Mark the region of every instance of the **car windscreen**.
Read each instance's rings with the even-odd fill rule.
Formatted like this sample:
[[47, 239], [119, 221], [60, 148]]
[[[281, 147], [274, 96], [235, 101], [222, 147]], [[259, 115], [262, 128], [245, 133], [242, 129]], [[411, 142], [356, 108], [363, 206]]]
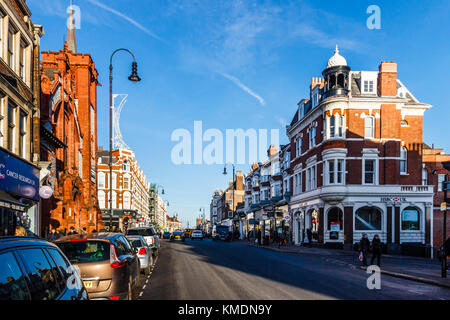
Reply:
[[127, 231], [127, 235], [133, 235], [148, 236], [152, 236], [156, 234], [152, 228], [146, 228], [144, 229], [130, 229]]
[[85, 263], [101, 261], [108, 260], [110, 259], [110, 247], [109, 243], [102, 241], [94, 241], [74, 241], [58, 243], [59, 247], [67, 257], [71, 263], [77, 264], [78, 263]]

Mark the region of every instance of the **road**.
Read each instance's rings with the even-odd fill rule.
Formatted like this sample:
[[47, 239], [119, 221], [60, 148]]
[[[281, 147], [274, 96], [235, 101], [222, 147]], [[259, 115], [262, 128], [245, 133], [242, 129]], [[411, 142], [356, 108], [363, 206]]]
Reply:
[[443, 288], [402, 279], [381, 275], [381, 290], [368, 290], [366, 283], [369, 275], [358, 267], [358, 261], [351, 263], [338, 257], [332, 259], [328, 256], [300, 254], [288, 254], [249, 246], [244, 242], [225, 242], [207, 240], [188, 240], [184, 243], [173, 243], [163, 240], [161, 246], [161, 253], [150, 276], [141, 278], [141, 288], [135, 292], [135, 298], [145, 300], [255, 300], [280, 299], [284, 300], [357, 299], [450, 299], [450, 290]]

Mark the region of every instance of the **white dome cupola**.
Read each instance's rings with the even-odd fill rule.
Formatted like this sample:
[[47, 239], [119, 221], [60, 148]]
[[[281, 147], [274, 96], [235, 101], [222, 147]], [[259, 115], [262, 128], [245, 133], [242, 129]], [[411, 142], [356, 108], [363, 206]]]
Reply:
[[335, 53], [328, 61], [326, 69], [322, 73], [325, 83], [323, 97], [324, 99], [331, 96], [337, 96], [335, 95], [345, 96], [348, 94], [350, 86], [350, 74], [351, 68], [347, 64], [347, 62], [345, 58], [339, 54], [339, 50], [337, 44], [336, 46]]
[[338, 44], [337, 46], [336, 44], [335, 52], [333, 56], [328, 60], [327, 67], [325, 68], [328, 68], [336, 66], [347, 66], [347, 62], [345, 58], [339, 54]]

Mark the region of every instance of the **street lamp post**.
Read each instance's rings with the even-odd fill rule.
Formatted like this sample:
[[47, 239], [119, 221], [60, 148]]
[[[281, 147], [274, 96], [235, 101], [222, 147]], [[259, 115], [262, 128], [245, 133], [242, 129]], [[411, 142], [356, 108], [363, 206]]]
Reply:
[[109, 179], [110, 191], [109, 197], [110, 211], [110, 223], [109, 228], [111, 232], [112, 226], [112, 218], [113, 214], [112, 201], [112, 194], [113, 190], [112, 185], [112, 155], [113, 139], [112, 135], [113, 119], [112, 121], [113, 115], [113, 90], [112, 86], [113, 82], [113, 58], [115, 54], [121, 51], [125, 51], [129, 53], [133, 58], [132, 67], [132, 74], [127, 78], [133, 82], [138, 82], [142, 79], [137, 75], [137, 65], [134, 54], [128, 49], [121, 48], [114, 51], [110, 58], [110, 67], [109, 65], [110, 74], [109, 78], [110, 82], [110, 114], [109, 121], [110, 119], [109, 128], [109, 136], [110, 140], [109, 145], [109, 163], [110, 175]]
[[447, 255], [449, 255], [449, 251], [448, 253], [445, 246], [447, 236], [446, 232], [447, 224], [447, 210], [448, 210], [447, 206], [449, 202], [450, 198], [449, 200], [448, 194], [450, 191], [450, 181], [444, 181], [443, 184], [444, 197], [445, 209], [442, 213], [443, 215], [443, 249], [442, 270], [442, 278], [447, 278]]
[[[232, 164], [233, 170], [233, 176], [232, 193], [232, 209], [233, 217], [234, 217], [235, 210], [234, 209], [234, 204], [235, 196], [234, 198], [235, 182], [235, 166], [236, 165]], [[232, 238], [233, 240], [234, 230], [234, 222], [232, 218], [232, 223], [231, 221], [232, 227]], [[226, 175], [227, 175], [226, 165], [225, 163], [223, 174]]]

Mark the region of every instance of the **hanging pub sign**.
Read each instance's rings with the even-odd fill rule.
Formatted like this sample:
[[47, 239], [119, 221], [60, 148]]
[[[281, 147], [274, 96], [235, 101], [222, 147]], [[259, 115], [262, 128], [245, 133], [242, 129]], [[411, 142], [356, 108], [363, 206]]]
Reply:
[[39, 169], [0, 149], [0, 189], [18, 196], [30, 199], [35, 201], [39, 201]]

